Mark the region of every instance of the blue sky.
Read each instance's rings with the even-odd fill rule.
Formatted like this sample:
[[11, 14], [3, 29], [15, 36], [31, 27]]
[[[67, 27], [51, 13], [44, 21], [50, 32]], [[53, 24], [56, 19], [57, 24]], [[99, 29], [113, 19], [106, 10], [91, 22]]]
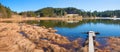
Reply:
[[68, 7], [74, 7], [79, 9], [83, 9], [87, 11], [93, 11], [97, 10], [98, 11], [113, 10], [119, 10], [120, 8], [120, 0], [0, 0], [0, 3], [4, 4], [3, 5], [11, 8], [11, 10], [19, 12], [23, 11], [27, 11], [32, 10], [33, 11], [46, 7], [63, 8]]

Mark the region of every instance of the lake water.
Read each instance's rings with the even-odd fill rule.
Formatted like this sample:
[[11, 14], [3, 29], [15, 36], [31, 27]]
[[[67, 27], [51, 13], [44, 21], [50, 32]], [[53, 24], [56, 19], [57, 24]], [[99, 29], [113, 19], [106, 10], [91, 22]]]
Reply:
[[88, 35], [83, 33], [85, 32], [92, 31], [99, 32], [100, 34], [96, 36], [99, 37], [114, 37], [112, 36], [119, 37], [120, 35], [120, 20], [111, 20], [113, 19], [109, 20], [103, 19], [102, 20], [98, 19], [96, 20], [86, 20], [78, 21], [74, 23], [74, 22], [59, 21], [27, 21], [27, 23], [34, 24], [38, 24], [40, 26], [52, 27], [57, 30], [58, 30], [57, 33], [62, 35], [65, 36], [71, 40], [74, 40], [78, 38], [86, 38], [87, 36]]

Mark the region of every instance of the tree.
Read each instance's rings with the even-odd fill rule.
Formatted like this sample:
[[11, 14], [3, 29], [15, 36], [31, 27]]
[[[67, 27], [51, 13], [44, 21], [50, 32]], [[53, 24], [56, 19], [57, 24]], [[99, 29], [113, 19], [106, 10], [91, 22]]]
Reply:
[[36, 14], [32, 11], [26, 11], [28, 12], [24, 12], [18, 13], [21, 15], [25, 17], [36, 17]]
[[96, 11], [93, 12], [93, 17], [94, 17], [98, 16], [98, 12]]
[[10, 9], [11, 8], [6, 7], [1, 4], [0, 5], [0, 18], [10, 18], [11, 17], [11, 13], [12, 13]]
[[69, 8], [64, 8], [65, 11], [69, 14], [79, 14], [80, 12], [80, 10], [72, 7], [67, 7]]
[[62, 8], [54, 8], [54, 14], [57, 16], [64, 16], [65, 14], [65, 10]]
[[54, 11], [54, 9], [50, 7], [46, 7], [48, 8], [44, 8], [37, 11], [35, 12], [41, 16], [47, 17], [51, 17], [55, 16]]
[[60, 16], [64, 16], [66, 14], [78, 14], [84, 17], [111, 17], [115, 16], [120, 17], [120, 16], [119, 13], [120, 15], [120, 10], [111, 11], [113, 10], [109, 11], [111, 10], [106, 11], [102, 11], [102, 12], [95, 11], [91, 12], [92, 11], [86, 11], [72, 7], [62, 8], [56, 8], [49, 7], [45, 8], [35, 11], [35, 14], [38, 15], [45, 17], [49, 17]]

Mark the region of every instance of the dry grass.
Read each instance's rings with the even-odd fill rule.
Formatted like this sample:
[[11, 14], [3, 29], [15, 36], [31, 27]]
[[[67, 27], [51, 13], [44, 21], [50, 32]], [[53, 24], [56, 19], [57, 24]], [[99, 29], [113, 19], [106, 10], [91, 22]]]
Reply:
[[0, 18], [0, 23], [2, 21], [6, 21], [19, 22], [29, 20], [70, 20], [68, 19], [77, 20], [82, 20], [82, 17], [75, 18], [71, 18], [59, 17], [42, 17], [38, 18], [34, 17], [25, 17], [18, 15], [13, 15], [12, 18], [8, 18], [4, 19]]

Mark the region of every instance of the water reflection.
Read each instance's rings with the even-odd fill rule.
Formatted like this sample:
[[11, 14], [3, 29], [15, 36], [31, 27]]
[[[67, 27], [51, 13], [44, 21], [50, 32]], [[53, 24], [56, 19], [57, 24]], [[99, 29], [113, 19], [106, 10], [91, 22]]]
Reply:
[[109, 20], [103, 19], [99, 20], [101, 19], [97, 19], [95, 20], [84, 20], [80, 21], [76, 20], [69, 20], [71, 21], [67, 20], [68, 21], [64, 20], [63, 21], [57, 20], [59, 21], [51, 20], [47, 20], [45, 21], [46, 20], [33, 21], [35, 20], [31, 21], [24, 21], [25, 23], [32, 24], [38, 24], [40, 26], [53, 27], [64, 27], [73, 28], [79, 26], [83, 24], [88, 24], [93, 25], [91, 24], [96, 24], [100, 23], [108, 25], [120, 25], [120, 20]]
[[81, 24], [81, 22], [77, 21], [59, 21], [61, 20], [55, 21], [48, 20], [46, 21], [42, 20], [40, 21], [24, 21], [25, 23], [32, 24], [38, 24], [40, 26], [53, 27], [53, 28], [56, 27], [64, 27], [73, 28]]
[[110, 19], [108, 20], [104, 19], [100, 20], [102, 19], [97, 19], [95, 20], [83, 20], [76, 23], [70, 23], [63, 21], [26, 21], [26, 23], [31, 24], [36, 24], [40, 26], [52, 27], [56, 29], [57, 30], [59, 31], [57, 33], [67, 37], [70, 39], [74, 39], [82, 37], [86, 38], [87, 35], [86, 34], [82, 34], [82, 32], [87, 32], [92, 30], [93, 31], [100, 32], [100, 35], [97, 35], [102, 37], [115, 36], [120, 36], [120, 31], [119, 33], [120, 27], [120, 20], [114, 20]]

